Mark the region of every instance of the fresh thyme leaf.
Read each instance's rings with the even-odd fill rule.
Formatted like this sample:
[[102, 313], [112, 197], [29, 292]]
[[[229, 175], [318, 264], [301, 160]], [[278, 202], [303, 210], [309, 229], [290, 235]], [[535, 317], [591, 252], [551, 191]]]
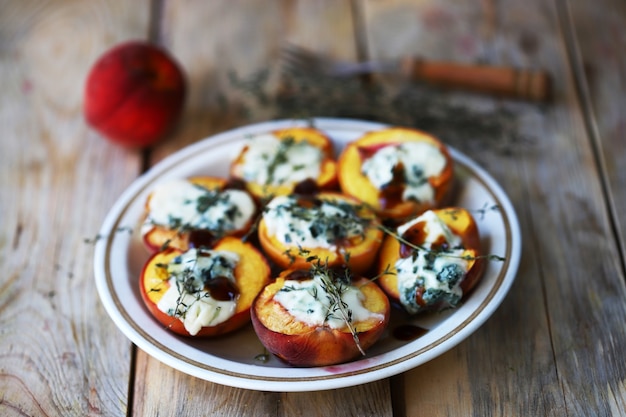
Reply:
[[[205, 298], [211, 298], [222, 301], [229, 300], [221, 297], [230, 297], [238, 291], [236, 287], [228, 287], [228, 281], [234, 281], [234, 269], [236, 265], [236, 260], [228, 258], [224, 253], [200, 249], [194, 249], [173, 258], [166, 266], [168, 274], [167, 280], [173, 283], [176, 287], [178, 295], [175, 305], [168, 314], [178, 318], [184, 319], [191, 305]], [[213, 313], [216, 318], [221, 307], [217, 305]]]
[[83, 239], [84, 243], [89, 244], [94, 244], [98, 242], [100, 240], [107, 237], [106, 235], [98, 234], [97, 234], [92, 238], [85, 238]]
[[162, 251], [168, 248], [172, 240], [173, 239], [167, 239], [161, 246], [159, 250]]
[[283, 254], [288, 257], [290, 265], [291, 264], [293, 264], [296, 260], [296, 256], [292, 253], [291, 248], [284, 251]]
[[319, 241], [323, 240], [331, 244], [336, 244], [348, 240], [353, 241], [365, 239], [365, 233], [372, 222], [373, 218], [362, 215], [363, 206], [339, 200], [325, 200], [302, 198], [293, 196], [286, 199], [265, 212], [267, 216], [296, 219], [308, 223], [307, 229], [297, 229], [293, 227], [282, 236], [285, 243], [297, 243], [303, 241], [308, 237]]
[[452, 258], [458, 258], [466, 260], [471, 260], [484, 259], [496, 261], [505, 261], [507, 258], [492, 254], [475, 256], [467, 255], [463, 255], [459, 256], [448, 253], [444, 250], [435, 248], [431, 248], [421, 245], [417, 245], [405, 239], [397, 233], [381, 224], [377, 226], [385, 233], [393, 237], [401, 243], [406, 245], [416, 251], [423, 251], [427, 252], [427, 256], [431, 257], [431, 261], [433, 256], [444, 256]]
[[[84, 237], [83, 242], [87, 244], [95, 244], [102, 239], [106, 239], [109, 235], [100, 234], [96, 234], [94, 237], [90, 238], [85, 238]], [[115, 229], [115, 233], [126, 232], [132, 235], [133, 229], [133, 228], [129, 226], [120, 226]]]
[[479, 214], [479, 219], [482, 220], [489, 211], [498, 211], [500, 210], [500, 206], [496, 204], [489, 205], [489, 203], [484, 203], [482, 207], [479, 209], [473, 210], [474, 212]]
[[255, 356], [254, 359], [262, 363], [267, 363], [270, 359], [270, 355], [265, 347], [263, 353], [261, 353]]
[[327, 295], [329, 303], [326, 319], [336, 318], [343, 320], [346, 326], [351, 333], [357, 347], [361, 354], [366, 355], [360, 343], [357, 332], [353, 324], [352, 312], [347, 303], [343, 300], [342, 296], [347, 289], [350, 282], [350, 277], [347, 272], [342, 275], [337, 274], [336, 270], [329, 268], [327, 262], [322, 262], [317, 258], [310, 268], [312, 276], [316, 277], [321, 280], [321, 286]]
[[271, 185], [274, 181], [274, 176], [277, 168], [289, 160], [287, 155], [289, 151], [296, 143], [294, 137], [287, 137], [280, 140], [278, 148], [271, 161], [269, 161], [267, 169], [268, 169], [268, 176], [267, 183]]

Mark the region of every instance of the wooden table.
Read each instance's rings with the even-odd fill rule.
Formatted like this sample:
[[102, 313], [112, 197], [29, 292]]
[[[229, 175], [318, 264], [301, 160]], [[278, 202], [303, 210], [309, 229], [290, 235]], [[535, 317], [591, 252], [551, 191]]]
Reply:
[[[620, 0], [488, 1], [417, 0], [307, 1], [227, 0], [147, 1], [5, 0], [0, 3], [0, 165], [0, 414], [5, 416], [168, 415], [288, 416], [583, 415], [605, 416], [626, 414], [626, 298], [625, 279], [626, 145], [626, 3]], [[94, 284], [92, 239], [109, 209], [124, 189], [143, 172], [173, 152], [214, 133], [258, 121], [294, 116], [344, 116], [365, 118], [428, 129], [478, 162], [498, 180], [512, 200], [520, 220], [524, 245], [519, 273], [507, 297], [490, 319], [468, 339], [441, 356], [404, 374], [359, 386], [327, 391], [295, 393], [264, 392], [227, 387], [188, 376], [155, 360], [129, 342], [103, 310]], [[166, 140], [144, 151], [128, 150], [106, 141], [84, 123], [81, 96], [86, 74], [96, 57], [112, 45], [128, 39], [149, 39], [166, 46], [184, 67], [191, 87], [179, 126]], [[363, 88], [348, 92], [326, 80], [314, 92], [300, 90], [290, 105], [278, 91], [280, 46], [287, 40], [340, 59], [395, 58], [406, 54], [465, 62], [478, 62], [548, 70], [553, 79], [553, 100], [549, 103], [531, 103], [427, 88], [385, 77], [363, 80]]]

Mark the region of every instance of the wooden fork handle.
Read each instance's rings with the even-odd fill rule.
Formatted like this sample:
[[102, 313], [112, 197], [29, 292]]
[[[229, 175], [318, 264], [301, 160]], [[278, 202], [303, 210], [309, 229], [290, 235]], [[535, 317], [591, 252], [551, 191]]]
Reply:
[[462, 89], [499, 96], [534, 101], [548, 101], [550, 94], [550, 78], [546, 72], [495, 66], [464, 64], [423, 60], [408, 57], [401, 60], [401, 70], [403, 74], [414, 80], [419, 80], [438, 85], [442, 87]]

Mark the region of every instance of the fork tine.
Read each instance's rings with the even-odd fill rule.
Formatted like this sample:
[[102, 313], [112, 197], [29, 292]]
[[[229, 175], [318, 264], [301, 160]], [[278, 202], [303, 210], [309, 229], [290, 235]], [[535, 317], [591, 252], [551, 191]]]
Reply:
[[296, 75], [308, 73], [313, 74], [336, 76], [342, 77], [365, 74], [374, 71], [387, 70], [388, 65], [369, 61], [363, 62], [355, 62], [337, 61], [332, 59], [328, 56], [317, 53], [309, 49], [290, 43], [286, 43], [281, 50], [281, 57], [283, 65], [283, 73], [287, 75]]
[[327, 72], [327, 64], [322, 56], [310, 50], [292, 43], [286, 43], [281, 49], [280, 57], [283, 65], [282, 66], [283, 72], [287, 74], [296, 74], [306, 72]]

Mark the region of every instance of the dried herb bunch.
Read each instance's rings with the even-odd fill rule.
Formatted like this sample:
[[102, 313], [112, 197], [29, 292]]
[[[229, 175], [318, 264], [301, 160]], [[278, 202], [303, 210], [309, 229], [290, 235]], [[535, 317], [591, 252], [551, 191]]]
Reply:
[[422, 83], [375, 83], [370, 78], [352, 77], [333, 77], [318, 73], [296, 72], [292, 71], [281, 75], [278, 92], [273, 96], [268, 93], [266, 87], [271, 77], [266, 68], [242, 80], [233, 72], [230, 77], [232, 85], [245, 92], [261, 107], [273, 106], [275, 118], [341, 117], [363, 119], [417, 128], [431, 133], [458, 149], [467, 150], [475, 149], [480, 150], [488, 149], [505, 155], [512, 154], [522, 146], [532, 142], [532, 138], [520, 133], [518, 112], [508, 106], [493, 105], [493, 99], [444, 90]]

